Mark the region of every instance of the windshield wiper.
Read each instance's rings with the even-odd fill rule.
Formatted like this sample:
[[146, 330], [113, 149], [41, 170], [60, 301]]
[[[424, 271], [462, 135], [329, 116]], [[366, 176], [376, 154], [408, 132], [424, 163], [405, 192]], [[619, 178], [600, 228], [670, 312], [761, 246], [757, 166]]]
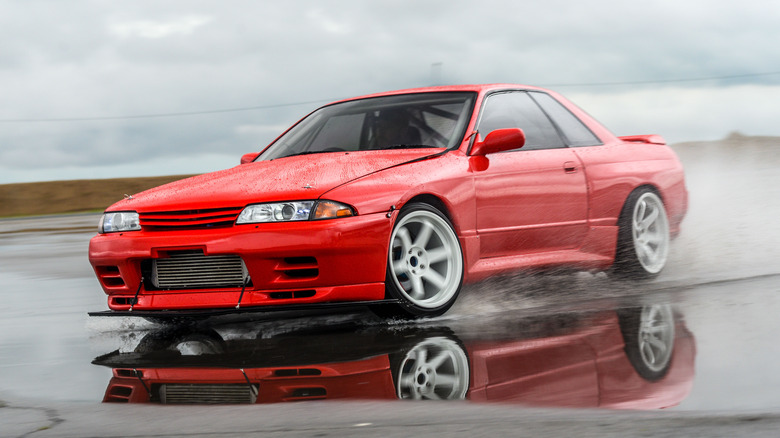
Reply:
[[396, 145], [392, 145], [380, 148], [381, 149], [406, 149], [427, 148], [438, 148], [438, 146], [418, 144], [394, 144]]
[[324, 151], [307, 151], [295, 153], [288, 155], [283, 156], [278, 158], [284, 158], [298, 156], [316, 154], [325, 153], [342, 152], [344, 151], [338, 150], [340, 151], [330, 150], [326, 150]]

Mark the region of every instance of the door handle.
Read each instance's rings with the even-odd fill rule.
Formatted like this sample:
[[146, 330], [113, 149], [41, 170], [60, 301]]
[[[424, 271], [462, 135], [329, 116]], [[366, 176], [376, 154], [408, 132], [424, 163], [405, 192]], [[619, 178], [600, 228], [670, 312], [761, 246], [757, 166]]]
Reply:
[[576, 163], [572, 161], [567, 161], [563, 164], [564, 170], [567, 173], [572, 173], [576, 172], [577, 168], [576, 167]]

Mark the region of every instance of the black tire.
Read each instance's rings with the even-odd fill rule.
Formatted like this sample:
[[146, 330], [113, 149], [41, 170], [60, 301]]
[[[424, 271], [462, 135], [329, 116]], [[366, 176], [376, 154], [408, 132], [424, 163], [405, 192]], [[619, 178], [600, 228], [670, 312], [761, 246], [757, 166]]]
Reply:
[[625, 203], [618, 221], [619, 231], [615, 259], [611, 273], [620, 278], [643, 279], [649, 279], [658, 275], [666, 264], [669, 248], [670, 238], [668, 218], [662, 200], [654, 191], [647, 187], [642, 187], [635, 190], [630, 194]]
[[162, 330], [151, 332], [144, 337], [136, 347], [135, 352], [145, 354], [159, 353], [165, 351], [176, 351], [184, 355], [219, 354], [225, 352], [225, 342], [221, 336], [215, 331], [211, 329], [196, 330], [192, 330], [182, 327], [172, 327]]
[[651, 305], [638, 308], [620, 310], [618, 313], [621, 331], [625, 342], [625, 350], [628, 358], [634, 368], [641, 377], [649, 381], [657, 381], [666, 375], [672, 362], [675, 336], [675, 319], [670, 305]]
[[378, 306], [371, 309], [376, 314], [383, 317], [412, 318], [433, 317], [444, 314], [455, 302], [460, 292], [463, 280], [464, 265], [462, 251], [458, 238], [450, 221], [437, 209], [430, 205], [422, 203], [412, 203], [402, 209], [391, 234], [388, 255], [386, 279], [386, 297], [398, 300], [399, 304]]

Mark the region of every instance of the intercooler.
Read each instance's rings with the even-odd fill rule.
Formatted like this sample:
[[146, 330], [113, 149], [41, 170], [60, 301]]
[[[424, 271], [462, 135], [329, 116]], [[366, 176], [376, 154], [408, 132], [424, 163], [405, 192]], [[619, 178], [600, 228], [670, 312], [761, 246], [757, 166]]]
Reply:
[[169, 253], [169, 257], [152, 259], [151, 270], [151, 282], [158, 289], [190, 289], [209, 288], [242, 287], [248, 275], [245, 266], [239, 255], [211, 255], [207, 256], [201, 251], [179, 251]]
[[166, 404], [248, 404], [255, 403], [257, 398], [258, 385], [240, 384], [162, 384], [159, 388], [159, 398], [161, 403]]

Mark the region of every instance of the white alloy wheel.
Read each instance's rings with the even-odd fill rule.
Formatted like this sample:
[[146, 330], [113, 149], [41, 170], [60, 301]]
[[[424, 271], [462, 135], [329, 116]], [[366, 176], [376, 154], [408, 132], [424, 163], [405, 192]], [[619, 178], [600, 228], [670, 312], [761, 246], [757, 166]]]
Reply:
[[443, 400], [464, 399], [469, 385], [469, 367], [467, 355], [460, 346], [453, 340], [443, 337], [433, 337], [419, 343], [409, 350], [401, 361], [396, 377], [397, 396], [402, 399], [427, 400]]
[[631, 230], [633, 243], [638, 262], [648, 274], [658, 274], [665, 265], [667, 259], [669, 247], [669, 224], [664, 206], [660, 198], [652, 192], [645, 192], [637, 200], [633, 209]]
[[639, 352], [643, 363], [646, 368], [653, 373], [662, 373], [667, 367], [671, 359], [675, 335], [673, 314], [669, 306], [664, 306], [655, 305], [643, 307], [641, 312], [638, 337], [638, 341]]
[[401, 301], [404, 309], [419, 315], [436, 315], [442, 313], [452, 305], [460, 290], [463, 274], [463, 261], [462, 252], [458, 238], [448, 220], [435, 209], [427, 204], [414, 204], [401, 213], [392, 233], [388, 261], [388, 285], [392, 294]]
[[670, 305], [662, 304], [656, 304], [637, 308], [623, 309], [618, 311], [620, 327], [625, 343], [625, 350], [629, 360], [639, 375], [649, 381], [656, 381], [664, 377], [669, 370], [673, 357], [675, 338], [675, 318], [674, 313]]

